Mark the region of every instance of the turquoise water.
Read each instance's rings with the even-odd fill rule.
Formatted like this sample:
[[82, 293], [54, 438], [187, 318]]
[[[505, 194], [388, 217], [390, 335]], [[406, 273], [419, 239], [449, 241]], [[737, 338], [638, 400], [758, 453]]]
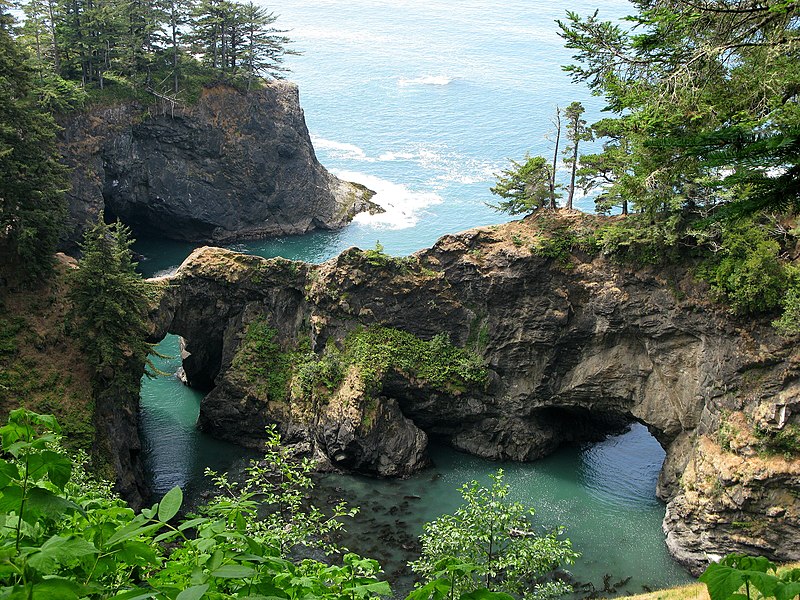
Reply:
[[[558, 66], [568, 61], [553, 20], [564, 15], [559, 5], [536, 0], [475, 1], [405, 0], [280, 0], [269, 4], [304, 54], [286, 59], [301, 93], [301, 101], [320, 162], [343, 178], [361, 182], [378, 192], [375, 200], [388, 210], [383, 216], [360, 216], [345, 230], [234, 245], [239, 251], [320, 262], [351, 246], [373, 247], [378, 239], [391, 254], [404, 255], [432, 244], [441, 235], [504, 220], [485, 204], [493, 199], [488, 189], [509, 158], [522, 158], [526, 152], [552, 154], [547, 136], [555, 106], [579, 100], [586, 104], [588, 120], [600, 118], [602, 105], [579, 86], [572, 85]], [[567, 448], [535, 464], [502, 464], [518, 497], [534, 506], [542, 528], [562, 524], [583, 556], [572, 570], [576, 578], [602, 589], [606, 573], [612, 584], [630, 576], [629, 583], [617, 590], [630, 592], [687, 581], [689, 577], [668, 558], [660, 527], [664, 508], [655, 496], [655, 483], [664, 452], [642, 426], [636, 426], [627, 434], [587, 448]], [[425, 522], [458, 506], [458, 486], [471, 479], [483, 479], [499, 465], [439, 447], [432, 452], [436, 467], [404, 482], [327, 476], [320, 494], [342, 495], [363, 509], [347, 542], [354, 549], [379, 558], [390, 574], [399, 575], [406, 557], [395, 551], [404, 545], [410, 548]], [[153, 489], [159, 494], [180, 483], [196, 498], [203, 493], [203, 467], [236, 469], [249, 457], [245, 451], [198, 433], [194, 427], [201, 396], [170, 377], [142, 381], [142, 432]], [[191, 252], [192, 244], [140, 239], [135, 248], [143, 257], [140, 267], [147, 276], [171, 271]], [[568, 4], [570, 9], [587, 15], [599, 6], [602, 16], [619, 17], [627, 12], [627, 3], [615, 0], [596, 5], [582, 0]], [[177, 338], [168, 336], [159, 349], [177, 357]], [[180, 361], [173, 359], [161, 365], [173, 373]], [[577, 206], [591, 211], [591, 198], [580, 199]]]
[[[582, 556], [570, 570], [585, 593], [603, 589], [605, 575], [619, 595], [689, 581], [689, 576], [668, 557], [660, 527], [665, 507], [655, 496], [656, 479], [665, 453], [643, 425], [634, 424], [629, 432], [587, 447], [568, 447], [536, 463], [497, 463], [466, 455], [442, 446], [432, 446], [433, 467], [407, 480], [381, 480], [357, 476], [323, 475], [317, 489], [317, 505], [324, 506], [330, 501], [344, 499], [362, 510], [357, 518], [347, 523], [348, 534], [342, 541], [350, 549], [379, 560], [399, 591], [409, 588], [411, 580], [405, 561], [415, 558], [416, 540], [426, 522], [456, 509], [461, 501], [458, 488], [464, 483], [475, 479], [488, 484], [488, 474], [502, 466], [514, 498], [535, 508], [537, 525], [548, 530], [561, 525]], [[216, 470], [238, 472], [254, 453], [212, 438], [195, 430], [201, 394], [183, 386], [174, 375], [143, 381], [141, 425], [146, 464], [154, 494], [162, 494], [175, 485], [180, 485], [195, 505], [209, 487], [202, 473], [206, 465]], [[178, 337], [169, 335], [159, 346], [160, 353], [178, 356]], [[180, 365], [179, 359], [159, 360], [159, 368], [173, 374]], [[613, 585], [629, 577], [625, 585]]]

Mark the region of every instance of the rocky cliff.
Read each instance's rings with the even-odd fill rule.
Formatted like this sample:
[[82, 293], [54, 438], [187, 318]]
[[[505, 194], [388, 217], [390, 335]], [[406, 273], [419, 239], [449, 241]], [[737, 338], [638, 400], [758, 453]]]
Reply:
[[86, 223], [94, 219], [101, 210], [131, 226], [136, 236], [154, 236], [198, 242], [226, 243], [239, 239], [306, 233], [313, 230], [338, 228], [348, 223], [357, 212], [379, 209], [369, 201], [371, 192], [364, 187], [339, 180], [326, 171], [316, 159], [300, 106], [297, 86], [284, 82], [270, 82], [262, 89], [243, 94], [230, 87], [218, 86], [204, 89], [197, 105], [159, 110], [126, 103], [108, 107], [95, 107], [65, 121], [60, 136], [60, 147], [66, 163], [72, 170], [72, 190], [68, 193], [69, 215], [63, 246], [74, 247]]
[[531, 249], [544, 234], [535, 217], [520, 222], [443, 237], [434, 247], [402, 260], [354, 248], [321, 265], [262, 259], [207, 247], [195, 251], [171, 279], [154, 318], [155, 338], [169, 332], [183, 336], [188, 354], [184, 364], [189, 381], [211, 390], [201, 406], [201, 427], [217, 435], [246, 444], [256, 444], [266, 423], [277, 423], [289, 441], [303, 441], [332, 466], [385, 475], [404, 475], [425, 465], [426, 436], [439, 436], [461, 450], [491, 458], [536, 459], [566, 442], [592, 440], [631, 421], [644, 422], [668, 452], [657, 490], [668, 503], [664, 527], [672, 553], [696, 572], [714, 555], [737, 550], [796, 560], [800, 558], [800, 481], [797, 455], [770, 443], [797, 434], [799, 350], [775, 334], [767, 323], [737, 321], [706, 300], [707, 293], [685, 269], [630, 268], [580, 251], [550, 259]]

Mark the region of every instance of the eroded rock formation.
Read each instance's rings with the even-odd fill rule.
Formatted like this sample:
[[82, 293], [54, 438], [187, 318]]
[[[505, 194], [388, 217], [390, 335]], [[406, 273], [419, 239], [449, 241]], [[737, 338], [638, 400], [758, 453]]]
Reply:
[[[267, 260], [212, 248], [197, 249], [168, 283], [155, 319], [155, 337], [171, 332], [184, 336], [190, 357], [184, 362], [189, 381], [212, 389], [201, 406], [201, 426], [215, 434], [245, 444], [256, 443], [265, 424], [276, 421], [288, 439], [310, 441], [332, 464], [378, 474], [402, 475], [424, 465], [425, 435], [437, 435], [460, 449], [485, 457], [530, 460], [545, 455], [566, 441], [589, 440], [634, 419], [646, 424], [668, 453], [657, 489], [668, 504], [664, 525], [672, 554], [696, 572], [712, 555], [738, 550], [759, 552], [780, 559], [800, 559], [800, 482], [797, 458], [765, 458], [747, 431], [787, 431], [798, 424], [798, 368], [800, 353], [764, 323], [735, 320], [706, 299], [707, 293], [685, 269], [630, 268], [579, 252], [561, 261], [532, 254], [530, 246], [540, 233], [535, 219], [443, 237], [434, 247], [402, 260], [352, 249], [319, 266], [278, 259]], [[321, 403], [305, 403], [293, 392], [278, 401], [239, 358], [250, 326], [258, 318], [269, 324], [277, 344], [286, 352], [308, 341], [308, 349], [320, 355], [341, 345], [360, 327], [380, 326], [405, 331], [427, 341], [444, 332], [452, 343], [479, 355], [488, 370], [482, 383], [435, 387], [402, 366], [381, 371], [378, 385], [365, 391], [348, 376]], [[719, 437], [733, 428], [727, 442]]]
[[87, 223], [95, 220], [101, 210], [131, 226], [137, 236], [147, 235], [196, 242], [228, 243], [235, 240], [339, 228], [346, 224], [359, 212], [379, 209], [368, 200], [372, 194], [365, 187], [339, 180], [326, 171], [316, 159], [299, 102], [298, 87], [288, 82], [270, 82], [262, 89], [244, 94], [224, 85], [204, 89], [197, 105], [158, 110], [129, 103], [108, 107], [95, 107], [68, 120], [60, 136], [60, 146], [66, 163], [72, 168], [72, 190], [68, 193], [69, 219], [63, 246], [74, 247]]

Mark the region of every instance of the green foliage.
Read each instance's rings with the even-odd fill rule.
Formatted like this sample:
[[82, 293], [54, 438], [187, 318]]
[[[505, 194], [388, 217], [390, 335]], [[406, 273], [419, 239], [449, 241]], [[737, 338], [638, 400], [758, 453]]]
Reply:
[[764, 451], [770, 454], [780, 454], [790, 458], [800, 456], [800, 425], [789, 423], [778, 429], [764, 428], [756, 427], [754, 430], [755, 435]]
[[133, 241], [128, 228], [118, 221], [110, 225], [105, 223], [101, 214], [98, 222], [86, 230], [81, 248], [83, 253], [79, 268], [72, 274], [70, 296], [73, 306], [71, 315], [82, 344], [94, 368], [98, 380], [107, 383], [131, 372], [130, 366], [142, 363], [150, 364], [148, 358], [153, 348], [146, 340], [148, 333], [146, 322], [148, 303], [147, 284], [136, 271], [130, 248]]
[[368, 263], [373, 266], [378, 267], [386, 267], [391, 261], [393, 258], [384, 252], [384, 246], [376, 239], [375, 248], [364, 251], [364, 254]]
[[670, 0], [664, 2], [634, 1], [635, 12], [621, 24], [601, 20], [597, 13], [584, 17], [568, 11], [566, 20], [559, 23], [566, 46], [574, 51], [574, 64], [565, 67], [575, 81], [586, 82], [593, 94], [603, 96], [614, 118], [603, 120], [596, 132], [611, 139], [601, 153], [584, 162], [586, 181], [604, 185], [604, 206], [634, 201], [636, 209], [652, 213], [677, 210], [703, 210], [721, 203], [734, 203], [740, 211], [768, 207], [779, 209], [800, 205], [800, 171], [798, 167], [800, 116], [797, 106], [799, 67], [794, 53], [798, 38], [798, 5], [781, 0], [769, 0], [742, 8], [732, 3], [687, 3]]
[[790, 336], [800, 334], [800, 282], [793, 278], [785, 295], [782, 302], [783, 311], [781, 317], [771, 324], [783, 335]]
[[534, 157], [526, 156], [525, 163], [520, 163], [511, 159], [511, 167], [502, 171], [498, 176], [495, 186], [489, 188], [491, 192], [504, 200], [495, 205], [488, 205], [496, 210], [513, 215], [531, 212], [535, 210], [549, 205], [551, 198], [552, 167], [548, 163], [545, 158], [538, 156]]
[[595, 235], [597, 245], [604, 254], [636, 265], [667, 263], [678, 255], [678, 242], [681, 236], [679, 229], [679, 219], [675, 215], [664, 218], [650, 218], [643, 215], [632, 215], [627, 218], [609, 223], [599, 228]]
[[546, 576], [562, 564], [571, 564], [579, 555], [572, 550], [570, 541], [560, 538], [561, 531], [542, 534], [536, 533], [530, 519], [534, 512], [517, 502], [508, 501], [509, 486], [503, 483], [503, 470], [491, 476], [491, 487], [483, 487], [474, 481], [461, 487], [464, 504], [451, 515], [444, 515], [425, 525], [425, 531], [421, 537], [422, 553], [419, 559], [409, 565], [424, 578], [425, 585], [408, 597], [414, 600], [452, 597], [456, 594], [474, 593], [476, 598], [484, 596], [484, 590], [536, 599], [552, 598], [571, 590], [561, 581], [547, 580]]
[[573, 204], [578, 164], [578, 155], [580, 142], [585, 141], [591, 141], [594, 137], [591, 129], [587, 127], [587, 123], [582, 117], [585, 110], [581, 103], [576, 101], [568, 105], [564, 111], [564, 115], [566, 120], [566, 136], [569, 143], [564, 149], [565, 164], [569, 167], [571, 172], [568, 187], [568, 194], [566, 208], [570, 210], [573, 208]]
[[345, 363], [358, 365], [367, 387], [376, 387], [386, 373], [395, 370], [444, 392], [461, 391], [470, 386], [480, 386], [486, 384], [487, 372], [479, 356], [471, 352], [452, 345], [446, 334], [439, 334], [427, 342], [405, 331], [377, 326], [352, 331], [345, 339], [343, 353]]
[[320, 353], [310, 351], [305, 343], [293, 348], [282, 349], [276, 338], [277, 332], [263, 319], [255, 319], [248, 327], [244, 339], [233, 360], [234, 369], [242, 373], [249, 384], [253, 385], [260, 396], [277, 402], [287, 401], [291, 392], [293, 398], [312, 404], [327, 401], [330, 395], [341, 383], [350, 366], [357, 366], [367, 388], [374, 391], [378, 389], [384, 376], [394, 370], [445, 392], [462, 391], [468, 387], [485, 385], [487, 372], [479, 356], [472, 352], [453, 346], [442, 333], [428, 342], [404, 331], [376, 326], [355, 330], [347, 335], [340, 349], [332, 342]]
[[539, 256], [553, 259], [563, 267], [567, 267], [571, 266], [570, 259], [573, 249], [579, 245], [580, 239], [578, 233], [568, 226], [559, 226], [548, 231], [548, 235], [541, 238], [537, 242], [531, 249], [533, 253]]
[[710, 600], [753, 600], [758, 597], [766, 599], [773, 598], [777, 600], [791, 600], [800, 594], [800, 569], [791, 569], [779, 574], [775, 564], [763, 557], [754, 557], [738, 554], [729, 554], [717, 563], [711, 563], [699, 579], [706, 584]]
[[31, 278], [40, 277], [49, 271], [65, 212], [63, 192], [66, 186], [65, 168], [59, 163], [55, 143], [56, 126], [52, 118], [37, 105], [33, 74], [27, 65], [26, 56], [10, 36], [10, 18], [3, 12], [4, 6], [0, 4], [0, 267], [9, 262]]
[[260, 318], [251, 322], [248, 326], [242, 343], [234, 358], [232, 365], [234, 369], [242, 372], [250, 383], [257, 385], [259, 394], [273, 401], [282, 402], [287, 401], [294, 357], [292, 353], [284, 351], [276, 340], [277, 331], [265, 320]]
[[[46, 598], [98, 600], [107, 598], [172, 600], [249, 598], [343, 600], [369, 600], [392, 595], [376, 561], [346, 552], [342, 555], [330, 536], [342, 527], [340, 518], [356, 514], [341, 502], [324, 513], [308, 502], [312, 462], [292, 460], [274, 429], [269, 429], [264, 460], [251, 462], [242, 482], [233, 482], [226, 476], [211, 472], [218, 494], [195, 514], [181, 516], [183, 493], [174, 487], [158, 503], [136, 514], [111, 493], [109, 485], [87, 477], [82, 459], [74, 463], [60, 448], [56, 419], [21, 409], [12, 412], [7, 425], [0, 429], [4, 457], [0, 462], [0, 595], [10, 598]], [[411, 593], [407, 600], [513, 600], [507, 591], [543, 599], [563, 590], [565, 585], [538, 580], [560, 562], [570, 562], [577, 556], [557, 534], [533, 535], [528, 518], [530, 511], [506, 500], [508, 490], [498, 472], [489, 491], [473, 483], [462, 488], [467, 504], [449, 520], [441, 519], [427, 526], [425, 552], [415, 568], [431, 581]], [[299, 557], [312, 547], [329, 554], [327, 562]], [[451, 546], [436, 545], [430, 537], [435, 530], [452, 536]], [[456, 552], [428, 567], [434, 550]]]
[[779, 307], [782, 303], [790, 282], [790, 273], [779, 259], [780, 246], [775, 240], [771, 239], [759, 223], [752, 221], [739, 221], [728, 225], [722, 229], [720, 246], [715, 254], [700, 271], [700, 275], [712, 284], [712, 289], [718, 298], [729, 303], [731, 310], [737, 314], [755, 314], [772, 311]]
[[[327, 600], [375, 598], [392, 594], [388, 584], [378, 579], [381, 570], [375, 561], [345, 553], [340, 565], [290, 558], [289, 551], [299, 545], [334, 549], [325, 537], [340, 527], [339, 518], [353, 512], [338, 504], [327, 516], [305, 503], [305, 493], [310, 485], [308, 463], [293, 464], [280, 448], [278, 436], [271, 432], [265, 463], [252, 463], [245, 482], [236, 485], [216, 474], [220, 494], [196, 515], [178, 518], [184, 497], [178, 487], [168, 492], [159, 503], [137, 514], [111, 495], [108, 485], [88, 480], [80, 465], [75, 465], [58, 446], [58, 425], [53, 417], [20, 410], [11, 413], [8, 424], [0, 430], [6, 460], [0, 460], [0, 532], [0, 596], [11, 598], [57, 598], [61, 599], [152, 598], [163, 600], [211, 598], [219, 599], [267, 597], [284, 600], [311, 596]], [[268, 513], [262, 521], [257, 513], [265, 503]]]
[[40, 101], [51, 110], [62, 111], [77, 108], [87, 96], [82, 90], [90, 87], [88, 98], [97, 101], [155, 97], [174, 105], [196, 99], [200, 85], [221, 81], [249, 90], [265, 77], [280, 77], [286, 70], [282, 62], [287, 54], [296, 54], [284, 32], [274, 26], [277, 16], [254, 3], [231, 0], [160, 0], [154, 2], [111, 0], [26, 0], [22, 5], [26, 17], [18, 37], [33, 57], [30, 62], [37, 76]]

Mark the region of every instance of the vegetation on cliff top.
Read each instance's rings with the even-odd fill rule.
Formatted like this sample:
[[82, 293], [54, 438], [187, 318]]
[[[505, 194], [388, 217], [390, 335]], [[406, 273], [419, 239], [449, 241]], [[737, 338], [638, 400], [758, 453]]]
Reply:
[[193, 98], [202, 84], [214, 81], [224, 81], [249, 89], [264, 77], [279, 77], [284, 70], [283, 56], [295, 52], [288, 48], [289, 40], [280, 29], [274, 27], [277, 16], [254, 3], [231, 0], [161, 0], [157, 2], [126, 2], [118, 0], [87, 1], [83, 0], [29, 0], [21, 3], [26, 17], [17, 31], [18, 39], [28, 50], [30, 67], [37, 73], [39, 100], [49, 108], [60, 112], [80, 104], [88, 96], [98, 98], [150, 94], [173, 101], [186, 102]]
[[479, 356], [470, 351], [453, 346], [445, 335], [441, 334], [427, 341], [401, 330], [377, 326], [355, 329], [346, 336], [340, 346], [330, 342], [321, 353], [312, 352], [307, 340], [287, 349], [281, 348], [276, 331], [264, 318], [257, 318], [248, 325], [244, 338], [233, 360], [233, 370], [242, 372], [248, 383], [253, 386], [258, 395], [272, 401], [284, 402], [290, 398], [306, 403], [325, 402], [329, 396], [342, 382], [351, 365], [357, 367], [366, 392], [379, 393], [383, 378], [393, 371], [439, 391], [458, 394], [470, 387], [478, 387], [485, 384], [488, 374]]

